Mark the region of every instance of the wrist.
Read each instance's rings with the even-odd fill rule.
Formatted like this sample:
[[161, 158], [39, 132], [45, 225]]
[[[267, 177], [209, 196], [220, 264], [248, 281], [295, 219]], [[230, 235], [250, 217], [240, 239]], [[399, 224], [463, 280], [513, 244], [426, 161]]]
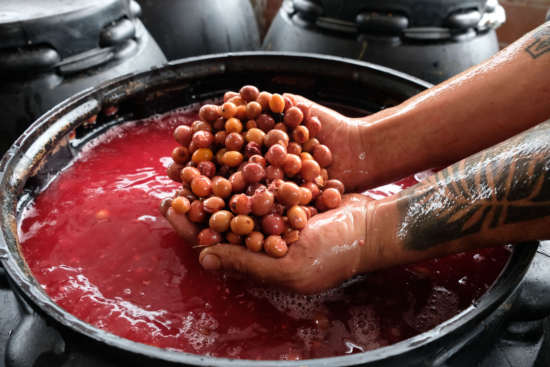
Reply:
[[389, 267], [386, 251], [386, 248], [391, 244], [386, 234], [390, 231], [386, 227], [387, 223], [381, 220], [380, 216], [384, 216], [385, 208], [381, 207], [382, 201], [377, 200], [373, 200], [368, 202], [366, 210], [365, 236], [364, 245], [362, 248], [361, 261], [361, 272], [370, 272]]

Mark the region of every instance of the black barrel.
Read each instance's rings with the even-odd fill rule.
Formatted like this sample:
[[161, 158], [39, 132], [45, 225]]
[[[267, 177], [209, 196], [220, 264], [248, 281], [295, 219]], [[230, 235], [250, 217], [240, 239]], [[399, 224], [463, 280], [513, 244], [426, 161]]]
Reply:
[[0, 154], [4, 154], [9, 147], [37, 118], [63, 100], [101, 82], [166, 61], [162, 52], [137, 17], [140, 11], [138, 3], [126, 0], [67, 1], [61, 0], [3, 0], [0, 9]]
[[253, 10], [249, 0], [138, 0], [143, 10], [141, 17], [142, 21], [153, 36], [168, 59], [173, 60], [207, 54], [258, 50], [260, 46], [259, 32]]
[[285, 0], [266, 36], [262, 46], [262, 50], [317, 53], [338, 56], [375, 63], [404, 72], [435, 84], [439, 83], [487, 59], [499, 51], [495, 30], [505, 19], [503, 8], [491, 0], [351, 0], [343, 2], [336, 0]]

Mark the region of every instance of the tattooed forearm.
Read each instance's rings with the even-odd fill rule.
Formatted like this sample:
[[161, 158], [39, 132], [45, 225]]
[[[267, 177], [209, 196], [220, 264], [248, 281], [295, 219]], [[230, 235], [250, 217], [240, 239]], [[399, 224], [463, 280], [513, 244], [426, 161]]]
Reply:
[[404, 241], [404, 249], [424, 250], [439, 244], [474, 234], [486, 229], [492, 229], [509, 224], [530, 221], [550, 216], [550, 123], [547, 122], [445, 169], [400, 194], [397, 204], [400, 217], [399, 237]]
[[532, 36], [535, 40], [527, 47], [526, 47], [525, 51], [530, 54], [533, 59], [535, 59], [547, 52], [550, 51], [550, 26], [548, 22], [533, 31]]

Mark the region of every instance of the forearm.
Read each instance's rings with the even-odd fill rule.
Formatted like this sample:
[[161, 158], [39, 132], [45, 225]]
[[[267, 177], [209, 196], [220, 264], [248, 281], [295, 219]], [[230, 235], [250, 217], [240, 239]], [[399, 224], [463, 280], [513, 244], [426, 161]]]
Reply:
[[[397, 195], [371, 203], [367, 232], [368, 246], [378, 249], [375, 260], [380, 268], [401, 265], [461, 252], [476, 248], [487, 247], [550, 238], [550, 123], [546, 122], [491, 148], [460, 161]], [[372, 259], [364, 259], [365, 264], [372, 269]]]
[[361, 120], [364, 144], [369, 147], [368, 158], [365, 163], [373, 174], [365, 187], [371, 187], [390, 182], [428, 168], [446, 166], [479, 151], [511, 137], [550, 118], [550, 89], [547, 84], [550, 79], [550, 52], [543, 52], [550, 49], [550, 24], [549, 23], [528, 34], [487, 61], [411, 99], [396, 107], [368, 117]]

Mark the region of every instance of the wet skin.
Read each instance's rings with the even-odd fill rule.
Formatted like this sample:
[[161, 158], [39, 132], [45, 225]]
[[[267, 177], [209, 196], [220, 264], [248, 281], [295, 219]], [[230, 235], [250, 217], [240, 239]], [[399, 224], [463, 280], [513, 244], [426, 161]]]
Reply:
[[[200, 255], [201, 264], [207, 269], [219, 269], [240, 277], [256, 280], [306, 293], [315, 293], [329, 288], [357, 273], [371, 271], [461, 252], [474, 248], [486, 247], [550, 238], [550, 183], [550, 125], [542, 122], [550, 117], [550, 88], [547, 83], [550, 73], [550, 24], [545, 24], [508, 47], [487, 61], [395, 107], [361, 119], [349, 119], [318, 105], [312, 105], [312, 115], [319, 117], [323, 126], [317, 138], [331, 149], [334, 159], [328, 168], [330, 177], [343, 180], [347, 192], [359, 192], [399, 179], [428, 168], [445, 166], [459, 162], [400, 194], [378, 201], [372, 201], [360, 196], [347, 196], [340, 208], [315, 216], [301, 232], [299, 243], [290, 246], [289, 253], [281, 259], [269, 258], [266, 254], [248, 252], [245, 247], [218, 245], [203, 249]], [[180, 235], [192, 243], [201, 229], [184, 218], [177, 216], [170, 208], [166, 216]], [[541, 125], [520, 135], [516, 135], [538, 124]], [[468, 158], [464, 158], [484, 149], [488, 149]]]

